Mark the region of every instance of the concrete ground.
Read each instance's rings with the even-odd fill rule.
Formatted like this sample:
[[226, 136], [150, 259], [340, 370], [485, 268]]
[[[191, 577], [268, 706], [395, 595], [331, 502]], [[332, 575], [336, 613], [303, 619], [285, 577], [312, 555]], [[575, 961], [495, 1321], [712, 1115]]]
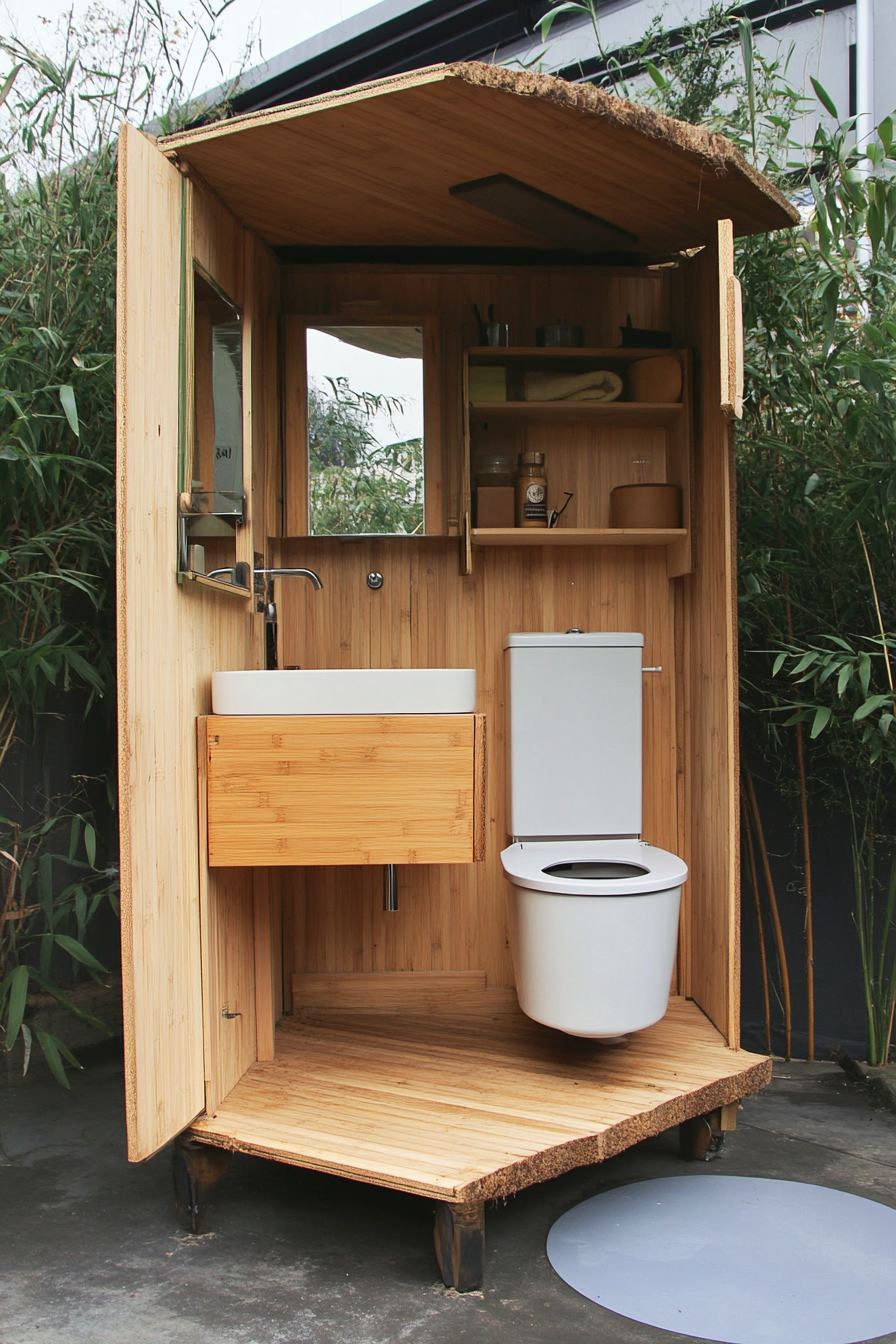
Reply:
[[767, 1176], [824, 1184], [896, 1207], [896, 1115], [879, 1109], [833, 1065], [779, 1064], [771, 1088], [745, 1102], [737, 1133], [729, 1136], [721, 1160], [685, 1166], [678, 1161], [675, 1131], [646, 1142], [607, 1163], [536, 1186], [487, 1212], [487, 1279], [482, 1293], [459, 1296], [439, 1283], [432, 1246], [432, 1215], [427, 1201], [238, 1155], [216, 1190], [207, 1233], [195, 1239], [180, 1230], [173, 1210], [168, 1152], [138, 1167], [126, 1163], [121, 1069], [117, 1064], [93, 1068], [74, 1078], [70, 1094], [50, 1082], [0, 1090], [0, 1337], [7, 1344], [289, 1344], [546, 1344], [672, 1344], [686, 1337], [630, 1322], [580, 1297], [554, 1274], [545, 1256], [545, 1237], [556, 1217], [581, 1200], [617, 1183], [683, 1173]]

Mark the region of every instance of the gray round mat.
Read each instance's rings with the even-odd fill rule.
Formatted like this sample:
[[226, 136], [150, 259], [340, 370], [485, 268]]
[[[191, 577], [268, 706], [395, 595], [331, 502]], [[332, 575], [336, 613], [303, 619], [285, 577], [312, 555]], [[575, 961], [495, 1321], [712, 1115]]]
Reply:
[[624, 1317], [660, 1328], [727, 1344], [857, 1344], [896, 1330], [896, 1210], [867, 1199], [820, 1186], [777, 1180], [704, 1174], [644, 1181], [618, 1188], [585, 1201], [562, 1216], [551, 1229], [547, 1243], [548, 1260], [562, 1279], [582, 1295]]

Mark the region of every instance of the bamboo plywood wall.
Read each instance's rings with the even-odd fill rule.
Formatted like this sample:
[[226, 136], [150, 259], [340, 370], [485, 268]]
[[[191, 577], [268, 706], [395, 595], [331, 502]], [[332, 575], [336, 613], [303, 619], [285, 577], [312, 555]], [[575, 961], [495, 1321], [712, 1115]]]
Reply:
[[[486, 715], [488, 727], [488, 795], [486, 861], [481, 864], [399, 869], [399, 913], [391, 915], [382, 912], [382, 877], [380, 868], [312, 868], [292, 871], [294, 893], [292, 970], [310, 972], [414, 970], [486, 970], [490, 987], [512, 985], [500, 851], [504, 846], [504, 678], [502, 642], [508, 631], [584, 629], [643, 630], [646, 665], [663, 665], [663, 674], [645, 676], [645, 838], [675, 851], [677, 844], [673, 596], [663, 552], [574, 548], [557, 551], [502, 549], [477, 551], [474, 575], [459, 577], [457, 541], [435, 539], [422, 544], [398, 540], [339, 542], [308, 539], [283, 543], [284, 562], [309, 565], [320, 573], [325, 589], [318, 594], [302, 585], [282, 586], [281, 662], [305, 667], [476, 666], [479, 710]], [[367, 588], [366, 573], [382, 571], [385, 583], [377, 593]]]
[[[718, 292], [702, 273], [715, 274], [715, 250], [676, 273], [674, 320], [668, 272], [487, 271], [390, 272], [381, 267], [283, 269], [284, 308], [322, 315], [438, 313], [442, 322], [443, 376], [457, 394], [444, 397], [445, 439], [451, 453], [444, 526], [456, 533], [461, 497], [460, 351], [478, 338], [471, 308], [495, 303], [496, 315], [510, 323], [513, 344], [533, 344], [535, 327], [558, 316], [585, 327], [586, 345], [613, 346], [629, 312], [635, 325], [673, 328], [673, 341], [699, 351], [695, 373], [705, 442], [697, 449], [698, 574], [669, 582], [663, 549], [477, 549], [471, 577], [460, 577], [458, 542], [432, 537], [421, 542], [292, 538], [282, 543], [282, 562], [318, 569], [326, 588], [319, 594], [300, 584], [280, 586], [281, 667], [476, 666], [479, 710], [489, 718], [489, 788], [487, 857], [485, 864], [399, 871], [399, 913], [381, 911], [381, 874], [377, 868], [284, 870], [285, 970], [304, 972], [485, 970], [492, 987], [512, 984], [500, 850], [505, 845], [503, 638], [512, 630], [619, 629], [645, 633], [644, 663], [664, 670], [644, 677], [644, 838], [690, 858], [693, 874], [684, 891], [679, 988], [693, 994], [724, 1033], [735, 1039], [737, 1011], [729, 773], [733, 767], [730, 502], [725, 422], [718, 405]], [[591, 459], [606, 438], [619, 471], [636, 455], [663, 457], [657, 431], [600, 431], [532, 425], [528, 443], [545, 449], [551, 494], [562, 488], [557, 474], [579, 449], [578, 471], [601, 475], [609, 464]], [[379, 593], [366, 588], [366, 572], [380, 569], [386, 580]]]
[[[119, 436], [118, 518], [120, 787], [123, 959], [126, 1023], [126, 1084], [130, 1157], [147, 1157], [192, 1120], [205, 1104], [202, 998], [217, 975], [239, 983], [241, 973], [230, 964], [241, 952], [232, 921], [229, 950], [209, 925], [221, 924], [222, 902], [230, 919], [251, 899], [251, 873], [214, 878], [201, 912], [195, 717], [209, 709], [210, 676], [213, 670], [263, 665], [263, 627], [246, 602], [176, 582], [178, 482], [178, 408], [182, 222], [195, 229], [195, 257], [241, 305], [245, 299], [247, 264], [271, 275], [271, 261], [216, 201], [182, 179], [145, 135], [127, 126], [122, 133], [120, 165], [118, 406]], [[255, 1056], [254, 1021], [248, 1010], [224, 1049], [214, 1037], [213, 1023], [205, 1050], [224, 1081], [235, 1081]], [[252, 405], [246, 402], [246, 471], [252, 473]], [[251, 555], [252, 540], [247, 527], [238, 544]], [[246, 304], [247, 331], [253, 327], [252, 304]], [[205, 986], [199, 941], [206, 946]], [[264, 454], [263, 425], [255, 435]], [[258, 356], [273, 360], [273, 347]]]

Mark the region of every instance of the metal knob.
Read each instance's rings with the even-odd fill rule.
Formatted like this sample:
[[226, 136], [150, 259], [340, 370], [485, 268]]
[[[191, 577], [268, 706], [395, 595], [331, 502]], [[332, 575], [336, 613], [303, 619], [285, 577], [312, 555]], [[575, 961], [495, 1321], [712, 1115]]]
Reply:
[[382, 573], [374, 571], [369, 573], [366, 578], [367, 586], [372, 590], [378, 590], [382, 588], [384, 581]]

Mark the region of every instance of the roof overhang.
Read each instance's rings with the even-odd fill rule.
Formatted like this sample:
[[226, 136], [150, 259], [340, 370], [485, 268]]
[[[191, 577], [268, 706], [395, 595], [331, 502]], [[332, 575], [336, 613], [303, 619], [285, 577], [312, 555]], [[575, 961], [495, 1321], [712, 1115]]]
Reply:
[[[631, 260], [656, 261], [711, 241], [719, 218], [732, 219], [736, 237], [794, 225], [799, 216], [768, 180], [753, 169], [729, 140], [613, 97], [594, 86], [473, 62], [423, 70], [163, 138], [159, 148], [201, 176], [244, 223], [274, 247], [527, 249], [555, 255], [558, 243], [519, 220], [490, 212], [451, 188], [502, 174], [633, 236]], [[600, 252], [582, 258], [600, 262]]]

